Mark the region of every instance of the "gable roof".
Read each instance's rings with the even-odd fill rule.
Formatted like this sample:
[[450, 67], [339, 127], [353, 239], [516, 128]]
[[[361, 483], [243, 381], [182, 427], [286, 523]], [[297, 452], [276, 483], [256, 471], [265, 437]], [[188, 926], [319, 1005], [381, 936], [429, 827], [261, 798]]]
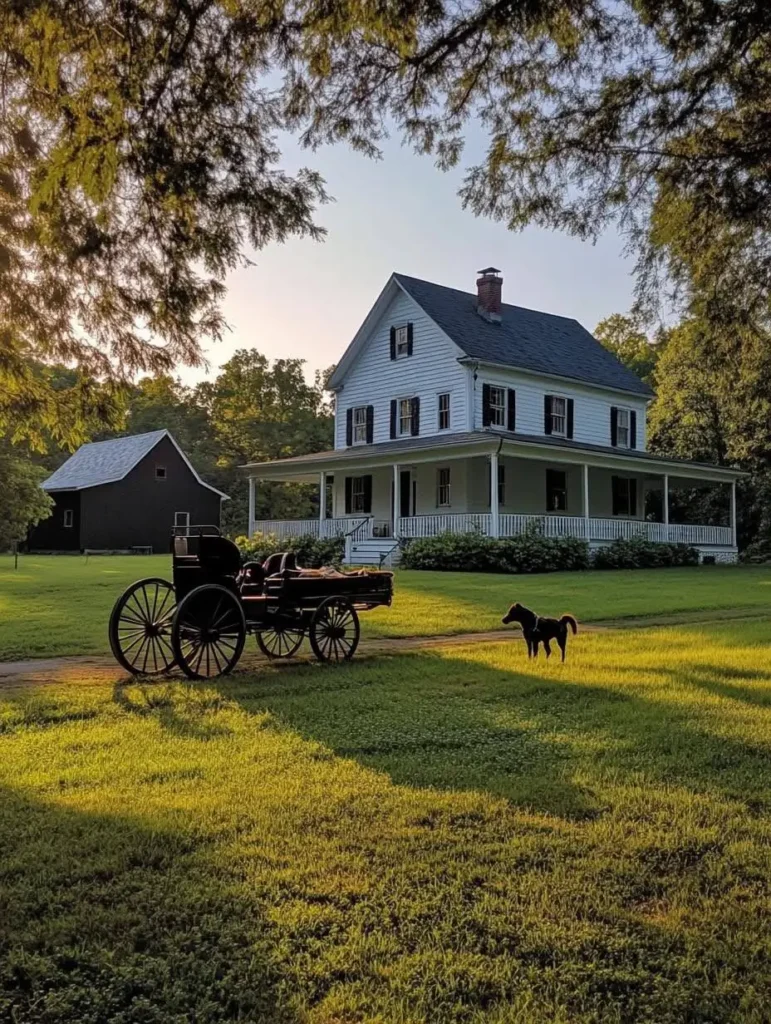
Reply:
[[608, 351], [577, 320], [503, 303], [500, 323], [489, 322], [477, 313], [477, 295], [396, 273], [394, 278], [469, 358], [484, 362], [569, 378], [589, 384], [651, 396], [652, 389]]
[[226, 499], [227, 495], [203, 481], [169, 431], [164, 429], [141, 434], [85, 444], [81, 447], [40, 486], [47, 492], [80, 490], [120, 481], [144, 459], [163, 438], [167, 437], [174, 446], [199, 484]]
[[329, 382], [332, 388], [339, 387], [396, 290], [406, 293], [431, 319], [455, 346], [460, 356], [481, 362], [569, 379], [591, 385], [629, 392], [648, 398], [654, 396], [652, 389], [608, 351], [577, 320], [502, 303], [501, 322], [492, 323], [477, 313], [477, 295], [394, 272], [339, 362]]

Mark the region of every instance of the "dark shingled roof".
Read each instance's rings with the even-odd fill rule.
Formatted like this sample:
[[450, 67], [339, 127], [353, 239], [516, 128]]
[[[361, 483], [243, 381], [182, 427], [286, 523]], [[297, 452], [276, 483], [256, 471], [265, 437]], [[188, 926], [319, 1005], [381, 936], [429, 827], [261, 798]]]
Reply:
[[569, 378], [589, 384], [624, 390], [649, 397], [653, 391], [631, 371], [625, 367], [576, 320], [503, 303], [500, 323], [489, 322], [477, 313], [477, 295], [396, 273], [395, 279], [468, 357], [484, 362]]

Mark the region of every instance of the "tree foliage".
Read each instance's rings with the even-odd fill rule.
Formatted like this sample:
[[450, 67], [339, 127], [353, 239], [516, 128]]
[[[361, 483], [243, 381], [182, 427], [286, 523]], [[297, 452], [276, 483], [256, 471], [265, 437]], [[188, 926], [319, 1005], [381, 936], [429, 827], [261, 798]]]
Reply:
[[626, 366], [647, 383], [652, 384], [656, 367], [663, 344], [662, 337], [652, 342], [636, 318], [619, 314], [613, 314], [600, 322], [595, 328], [594, 336]]
[[[312, 220], [314, 205], [325, 197], [319, 176], [306, 170], [291, 177], [277, 167], [276, 129], [281, 123], [281, 100], [261, 81], [286, 29], [280, 5], [212, 0], [17, 0], [0, 11], [0, 282], [0, 430], [36, 431], [41, 425], [59, 439], [79, 442], [87, 431], [87, 419], [105, 395], [111, 404], [124, 376], [144, 371], [169, 372], [177, 363], [199, 364], [201, 337], [219, 337], [224, 326], [219, 304], [224, 274], [241, 260], [246, 241], [256, 248], [294, 234], [320, 236]], [[82, 385], [71, 395], [57, 394], [31, 360], [80, 365]], [[84, 383], [96, 378], [106, 382], [98, 396]]]
[[46, 474], [45, 470], [0, 439], [0, 551], [7, 550], [13, 542], [24, 540], [27, 530], [49, 514], [53, 503], [39, 485]]

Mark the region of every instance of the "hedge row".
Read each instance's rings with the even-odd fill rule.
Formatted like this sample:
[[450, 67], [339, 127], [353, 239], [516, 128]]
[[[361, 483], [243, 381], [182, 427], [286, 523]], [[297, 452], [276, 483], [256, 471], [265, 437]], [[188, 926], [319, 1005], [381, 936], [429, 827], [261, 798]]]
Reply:
[[280, 539], [274, 534], [265, 534], [257, 532], [252, 537], [238, 536], [235, 541], [244, 559], [263, 561], [270, 555], [277, 552], [294, 551], [298, 565], [308, 568], [318, 568], [331, 565], [336, 566], [342, 563], [345, 549], [345, 541], [342, 535], [331, 538], [318, 538], [312, 535], [305, 535]]
[[535, 532], [525, 533], [512, 538], [494, 539], [478, 533], [458, 534], [448, 532], [429, 538], [411, 540], [403, 551], [401, 563], [404, 568], [425, 570], [512, 573], [532, 573], [594, 569], [650, 568], [669, 566], [698, 565], [699, 551], [686, 545], [653, 543], [639, 536], [629, 540], [619, 539], [591, 553], [586, 541], [569, 537], [549, 538]]

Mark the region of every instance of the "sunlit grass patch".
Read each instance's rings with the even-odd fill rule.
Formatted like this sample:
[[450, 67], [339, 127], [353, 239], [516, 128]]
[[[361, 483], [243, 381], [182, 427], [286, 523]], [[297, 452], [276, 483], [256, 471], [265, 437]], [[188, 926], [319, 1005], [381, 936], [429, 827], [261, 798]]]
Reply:
[[771, 625], [761, 622], [577, 636], [565, 664], [527, 661], [522, 644], [511, 641], [369, 659], [341, 667], [263, 668], [209, 684], [189, 685], [181, 681], [27, 688], [0, 702], [0, 1021], [268, 1021], [587, 1022], [767, 1021], [771, 936], [768, 881], [771, 864]]

